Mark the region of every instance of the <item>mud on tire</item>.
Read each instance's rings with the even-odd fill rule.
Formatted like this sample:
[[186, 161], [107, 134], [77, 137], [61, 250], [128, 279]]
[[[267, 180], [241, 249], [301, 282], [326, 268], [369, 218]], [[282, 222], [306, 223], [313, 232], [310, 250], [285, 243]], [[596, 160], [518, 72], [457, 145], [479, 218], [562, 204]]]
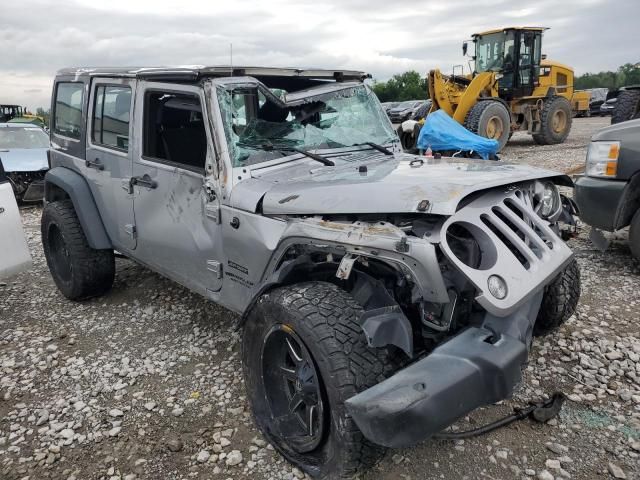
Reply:
[[469, 111], [465, 119], [464, 126], [470, 131], [486, 138], [493, 138], [498, 141], [499, 145], [498, 151], [500, 151], [506, 144], [510, 137], [511, 130], [511, 121], [510, 114], [506, 106], [502, 102], [495, 100], [484, 100], [476, 103]]
[[[273, 446], [291, 462], [311, 475], [329, 478], [347, 478], [376, 463], [384, 453], [384, 449], [366, 440], [343, 405], [347, 399], [388, 377], [397, 368], [386, 349], [373, 349], [368, 347], [357, 320], [363, 310], [348, 293], [329, 283], [321, 282], [306, 282], [272, 290], [261, 297], [249, 314], [244, 328], [242, 350], [245, 384], [256, 424]], [[309, 430], [317, 436], [312, 440], [300, 444], [301, 433], [284, 435], [286, 416], [279, 413], [281, 409], [276, 402], [284, 390], [286, 402], [295, 390], [286, 380], [282, 382], [275, 381], [272, 372], [285, 369], [271, 359], [273, 335], [279, 335], [288, 343], [283, 346], [285, 358], [289, 354], [288, 347], [297, 343], [293, 356], [303, 357], [307, 355], [319, 378], [323, 417], [314, 424]]]
[[541, 114], [541, 128], [539, 133], [533, 134], [533, 138], [536, 143], [542, 145], [549, 145], [563, 143], [566, 139], [571, 129], [572, 121], [572, 110], [569, 101], [563, 97], [556, 96], [544, 101], [544, 105]]
[[575, 312], [580, 296], [581, 286], [579, 265], [574, 258], [559, 276], [545, 288], [543, 299], [536, 321], [533, 332], [535, 336], [542, 336], [551, 332], [556, 329], [568, 320]]
[[115, 274], [115, 262], [113, 250], [97, 250], [90, 247], [70, 199], [48, 203], [44, 208], [41, 223], [42, 242], [47, 263], [54, 281], [64, 296], [72, 300], [78, 300], [100, 295], [109, 290], [112, 286]]

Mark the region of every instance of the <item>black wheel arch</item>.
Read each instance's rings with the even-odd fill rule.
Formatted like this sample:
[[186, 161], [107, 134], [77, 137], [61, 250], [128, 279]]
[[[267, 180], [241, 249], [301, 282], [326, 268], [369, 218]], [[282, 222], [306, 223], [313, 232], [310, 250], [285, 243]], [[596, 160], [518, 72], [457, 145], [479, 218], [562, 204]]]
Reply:
[[89, 245], [95, 249], [112, 249], [113, 245], [104, 225], [87, 181], [78, 173], [66, 167], [54, 167], [45, 174], [45, 203], [69, 198], [72, 202]]
[[[253, 309], [262, 296], [275, 289], [286, 286], [311, 281], [319, 281], [331, 283], [353, 296], [355, 301], [363, 307], [364, 313], [361, 323], [364, 335], [372, 348], [392, 345], [404, 351], [409, 358], [413, 357], [414, 329], [397, 300], [385, 287], [382, 277], [392, 277], [396, 271], [384, 262], [380, 262], [375, 273], [354, 267], [348, 280], [342, 280], [336, 277], [337, 264], [328, 262], [313, 262], [309, 255], [302, 255], [294, 259], [282, 262], [278, 267], [254, 292], [249, 303], [237, 322], [237, 329], [244, 327]], [[384, 316], [384, 328], [379, 328], [378, 319]]]
[[629, 225], [636, 211], [640, 210], [640, 171], [639, 173], [634, 174], [626, 185], [617, 207], [615, 214], [613, 227], [616, 231]]

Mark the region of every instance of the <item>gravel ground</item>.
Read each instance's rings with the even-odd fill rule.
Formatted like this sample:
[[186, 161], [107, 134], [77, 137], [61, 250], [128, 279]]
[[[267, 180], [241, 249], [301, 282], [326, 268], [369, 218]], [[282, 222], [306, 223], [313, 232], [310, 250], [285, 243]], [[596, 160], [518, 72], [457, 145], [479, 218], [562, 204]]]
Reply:
[[[0, 286], [0, 478], [5, 479], [218, 479], [283, 479], [304, 478], [265, 443], [251, 422], [240, 374], [239, 334], [233, 329], [234, 315], [129, 260], [118, 259], [115, 288], [105, 297], [81, 303], [68, 302], [54, 287], [44, 260], [39, 237], [40, 208], [23, 209], [22, 213], [34, 261], [33, 269]], [[582, 269], [583, 295], [576, 315], [554, 335], [535, 342], [523, 385], [513, 400], [478, 410], [456, 426], [465, 430], [510, 412], [512, 407], [559, 389], [570, 397], [559, 418], [542, 425], [527, 420], [478, 438], [462, 441], [429, 441], [411, 449], [391, 451], [377, 467], [361, 476], [361, 480], [473, 479], [640, 478], [640, 327], [637, 321], [640, 310], [639, 266], [631, 260], [624, 233], [616, 236], [609, 251], [603, 254], [589, 245], [587, 227], [580, 227], [578, 237], [570, 241]], [[609, 119], [576, 119], [569, 141], [561, 146], [536, 147], [528, 136], [515, 134], [502, 159], [566, 171], [582, 164], [590, 135]]]

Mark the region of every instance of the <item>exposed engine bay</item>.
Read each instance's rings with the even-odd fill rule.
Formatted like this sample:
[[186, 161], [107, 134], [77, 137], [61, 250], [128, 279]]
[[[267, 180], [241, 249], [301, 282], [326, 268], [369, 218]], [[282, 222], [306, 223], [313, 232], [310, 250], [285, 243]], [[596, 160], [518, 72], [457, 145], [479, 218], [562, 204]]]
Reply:
[[[402, 350], [411, 358], [430, 352], [434, 347], [467, 327], [482, 324], [488, 313], [497, 317], [508, 316], [544, 287], [571, 259], [571, 253], [560, 237], [557, 221], [568, 206], [551, 182], [535, 181], [474, 193], [461, 203], [455, 215], [449, 217], [423, 214], [316, 216], [296, 219], [293, 223], [305, 228], [308, 236], [349, 240], [343, 244], [330, 242], [308, 242], [291, 246], [281, 260], [281, 266], [289, 262], [300, 266], [300, 277], [331, 281], [350, 292], [365, 310], [360, 323], [371, 347], [392, 345]], [[384, 251], [385, 243], [393, 248], [393, 254]], [[323, 230], [312, 234], [308, 228]], [[431, 265], [424, 255], [434, 260]]]

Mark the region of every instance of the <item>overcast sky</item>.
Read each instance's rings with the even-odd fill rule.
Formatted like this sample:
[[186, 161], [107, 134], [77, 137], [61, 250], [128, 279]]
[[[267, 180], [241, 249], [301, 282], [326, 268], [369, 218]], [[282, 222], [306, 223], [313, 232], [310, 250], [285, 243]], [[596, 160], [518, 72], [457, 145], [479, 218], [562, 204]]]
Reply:
[[449, 73], [453, 65], [466, 63], [461, 54], [461, 42], [477, 30], [514, 25], [530, 25], [551, 27], [544, 35], [543, 52], [550, 58], [573, 66], [577, 74], [615, 69], [623, 63], [640, 61], [638, 22], [640, 15], [640, 0], [540, 0], [527, 2], [512, 0], [261, 0], [102, 0], [0, 0], [0, 103], [19, 103], [32, 108], [49, 105], [51, 83], [56, 69], [67, 66], [107, 66], [199, 64], [229, 64], [229, 43], [233, 44], [233, 64], [242, 65], [347, 68], [367, 70], [381, 81], [411, 68], [423, 73], [436, 66]]

